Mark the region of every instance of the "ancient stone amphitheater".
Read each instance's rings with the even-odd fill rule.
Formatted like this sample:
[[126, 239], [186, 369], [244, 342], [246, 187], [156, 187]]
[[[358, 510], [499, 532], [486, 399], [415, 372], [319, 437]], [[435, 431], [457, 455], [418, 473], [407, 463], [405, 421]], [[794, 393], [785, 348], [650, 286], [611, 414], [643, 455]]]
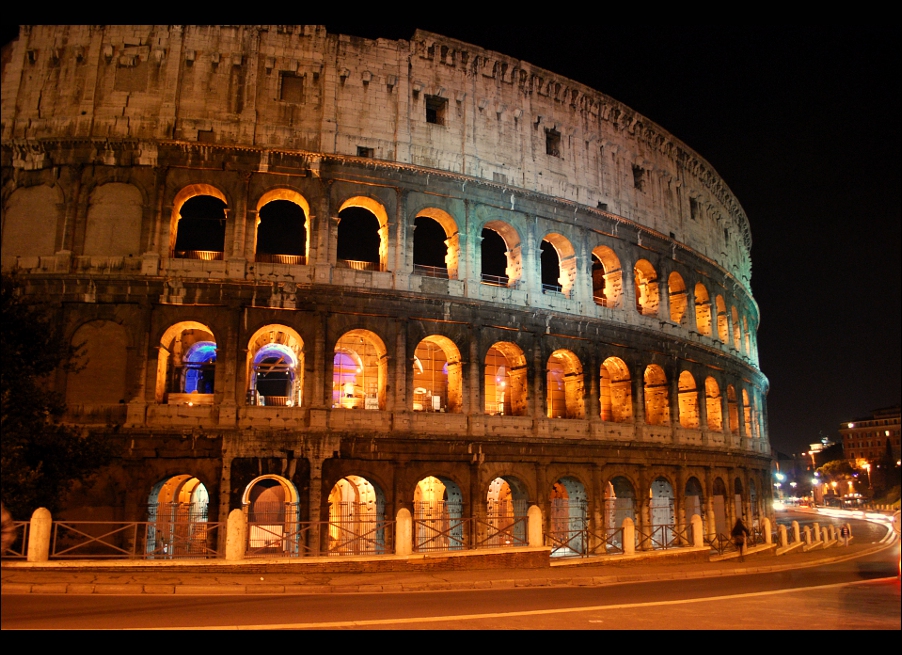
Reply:
[[[473, 549], [527, 544], [526, 515], [539, 517], [541, 539], [559, 555], [620, 552], [624, 523], [634, 525], [639, 549], [685, 545], [694, 514], [711, 540], [741, 515], [754, 525], [771, 514], [765, 378], [758, 368], [756, 333], [760, 315], [750, 290], [750, 232], [747, 217], [729, 188], [702, 157], [651, 121], [602, 93], [525, 62], [422, 30], [406, 42], [328, 34], [322, 26], [26, 26], [2, 54], [2, 264], [55, 309], [73, 344], [83, 344], [83, 369], [54, 378], [73, 423], [104, 432], [121, 443], [121, 456], [93, 487], [72, 495], [66, 518], [150, 522], [143, 553], [175, 556], [197, 546], [184, 527], [221, 524], [237, 508], [248, 517], [248, 554], [300, 555]], [[392, 526], [409, 515], [413, 529], [399, 536]]]

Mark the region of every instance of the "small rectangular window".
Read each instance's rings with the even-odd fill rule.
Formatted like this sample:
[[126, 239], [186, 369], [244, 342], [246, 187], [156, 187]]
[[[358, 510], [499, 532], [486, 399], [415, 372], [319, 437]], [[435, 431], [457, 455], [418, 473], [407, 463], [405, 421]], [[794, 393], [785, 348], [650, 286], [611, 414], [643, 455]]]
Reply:
[[446, 112], [447, 108], [447, 99], [437, 96], [430, 96], [425, 96], [426, 114], [426, 119], [427, 123], [441, 125], [445, 125]]
[[642, 167], [637, 165], [633, 165], [632, 168], [633, 173], [634, 185], [635, 189], [640, 190], [644, 190], [645, 178], [645, 171]]
[[551, 129], [545, 129], [546, 139], [546, 154], [556, 157], [560, 157], [561, 139], [561, 135], [557, 130]]
[[699, 206], [698, 201], [694, 198], [690, 198], [690, 216], [692, 220], [697, 220], [699, 215]]
[[304, 102], [304, 77], [290, 72], [280, 72], [280, 89], [279, 100], [286, 102], [299, 104]]
[[358, 146], [357, 149], [357, 156], [367, 158], [374, 158], [374, 149], [366, 147]]

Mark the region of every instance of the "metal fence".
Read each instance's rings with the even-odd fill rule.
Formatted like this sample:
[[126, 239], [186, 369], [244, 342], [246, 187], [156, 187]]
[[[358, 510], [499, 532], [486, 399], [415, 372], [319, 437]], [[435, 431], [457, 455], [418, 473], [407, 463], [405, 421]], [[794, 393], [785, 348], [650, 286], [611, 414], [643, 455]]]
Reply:
[[413, 528], [414, 534], [414, 551], [421, 552], [459, 550], [467, 549], [471, 519], [462, 518], [462, 502], [434, 501], [432, 502], [414, 502]]
[[220, 532], [225, 530], [225, 523], [213, 523], [205, 521], [190, 523], [133, 522], [55, 521], [52, 526], [50, 559], [198, 559], [216, 558], [222, 555], [218, 547]]
[[447, 268], [430, 266], [415, 264], [413, 268], [413, 273], [420, 276], [444, 279], [449, 279], [449, 274]]
[[30, 521], [13, 521], [14, 539], [10, 545], [2, 554], [2, 559], [25, 559], [27, 555], [28, 536], [30, 525]]

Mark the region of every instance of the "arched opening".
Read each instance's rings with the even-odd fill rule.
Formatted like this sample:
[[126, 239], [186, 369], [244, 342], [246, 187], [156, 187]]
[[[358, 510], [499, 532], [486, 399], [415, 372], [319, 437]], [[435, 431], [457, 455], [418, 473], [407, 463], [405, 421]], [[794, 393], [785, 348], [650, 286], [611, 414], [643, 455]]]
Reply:
[[268, 406], [302, 406], [304, 358], [304, 347], [302, 339], [294, 330], [282, 325], [268, 325], [257, 331], [250, 340], [248, 347], [248, 404]]
[[697, 429], [700, 425], [698, 401], [698, 395], [694, 378], [688, 371], [683, 371], [680, 375], [678, 383], [679, 387], [679, 418], [681, 427], [688, 428]]
[[158, 365], [156, 391], [155, 396], [158, 403], [197, 405], [213, 403], [215, 384], [215, 366], [217, 355], [216, 341], [209, 328], [202, 324], [188, 321], [177, 324], [169, 328], [162, 337], [158, 351]]
[[651, 528], [650, 542], [649, 546], [654, 549], [666, 548], [672, 544], [674, 539], [673, 528], [675, 523], [673, 487], [666, 478], [658, 477], [652, 483], [650, 490], [649, 508]]
[[271, 475], [264, 475], [253, 480], [245, 489], [242, 500], [248, 523], [248, 548], [245, 557], [286, 556], [297, 556], [303, 547], [299, 525], [299, 506], [297, 490], [291, 482], [281, 476]]
[[752, 524], [748, 526], [751, 530], [759, 530], [760, 510], [758, 499], [757, 487], [754, 479], [749, 479], [749, 492], [751, 515], [750, 519]]
[[623, 360], [616, 357], [609, 357], [602, 363], [600, 371], [600, 394], [601, 416], [602, 420], [619, 423], [632, 421], [631, 381], [628, 367]]
[[703, 284], [697, 283], [695, 287], [695, 300], [696, 326], [699, 333], [706, 336], [711, 336], [712, 332], [712, 323], [710, 299], [707, 289]]
[[207, 489], [200, 480], [189, 474], [181, 474], [161, 480], [152, 489], [148, 497], [148, 529], [145, 551], [149, 559], [166, 559], [182, 557], [200, 557], [215, 556], [215, 544], [208, 542], [216, 535], [209, 535], [207, 530], [209, 495]]
[[750, 356], [750, 336], [747, 318], [743, 316], [742, 321], [743, 325], [744, 345], [744, 351], [747, 356]]
[[688, 306], [687, 292], [685, 284], [681, 275], [676, 272], [672, 272], [668, 279], [669, 302], [670, 308], [670, 320], [677, 325], [682, 324], [686, 318]]
[[227, 203], [224, 195], [212, 186], [199, 184], [183, 189], [175, 198], [173, 209], [174, 218], [173, 223], [174, 230], [172, 246], [172, 256], [176, 258], [211, 260], [222, 260], [224, 255], [227, 214]]
[[575, 354], [567, 350], [560, 349], [553, 352], [547, 363], [546, 382], [546, 416], [550, 418], [570, 418], [580, 419], [585, 418], [584, 387], [582, 367], [579, 360]]
[[687, 526], [691, 526], [691, 520], [694, 515], [698, 515], [702, 520], [703, 527], [706, 522], [706, 518], [704, 510], [704, 492], [701, 484], [696, 477], [691, 477], [686, 481], [684, 506]]
[[727, 398], [729, 422], [729, 430], [734, 434], [738, 434], [739, 430], [739, 415], [736, 391], [733, 385], [729, 384], [727, 387]]
[[597, 246], [592, 253], [592, 267], [593, 297], [596, 304], [610, 308], [619, 307], [622, 293], [622, 273], [620, 261], [612, 249], [606, 246]]
[[505, 342], [497, 342], [486, 353], [484, 383], [485, 413], [491, 415], [511, 415], [518, 416], [525, 415], [527, 410], [527, 389], [526, 360], [523, 351], [513, 343]]
[[631, 482], [626, 477], [618, 476], [610, 480], [605, 487], [604, 501], [605, 505], [605, 518], [607, 549], [623, 552], [623, 535], [622, 528], [624, 520], [628, 518], [635, 523], [635, 490]]
[[487, 532], [484, 544], [489, 547], [511, 547], [528, 545], [527, 534], [528, 493], [522, 482], [513, 476], [497, 477], [490, 483], [486, 498], [487, 504]]
[[520, 241], [519, 236], [512, 226], [502, 221], [494, 220], [486, 223], [481, 233], [481, 280], [483, 284], [502, 286], [516, 287], [522, 276], [522, 267]]
[[726, 307], [725, 303], [721, 295], [717, 295], [715, 299], [715, 303], [717, 314], [717, 328], [719, 340], [726, 344], [729, 342], [728, 331], [728, 323]]
[[381, 489], [370, 481], [360, 476], [349, 475], [338, 481], [333, 487], [328, 497], [329, 511], [328, 553], [338, 555], [356, 555], [383, 554], [387, 553], [386, 544], [385, 498]]
[[587, 498], [584, 485], [576, 478], [567, 476], [559, 479], [552, 486], [550, 497], [550, 539], [552, 548], [551, 557], [580, 556], [586, 554], [588, 521], [587, 516]]
[[[91, 191], [86, 216], [85, 236], [83, 254], [107, 257], [115, 256], [130, 257], [138, 255], [141, 251], [141, 234], [144, 200], [139, 189], [131, 184], [115, 182], [100, 184]], [[55, 229], [50, 237], [55, 236]]]
[[744, 388], [742, 391], [743, 419], [744, 423], [745, 435], [748, 439], [753, 437], [752, 431], [751, 410], [751, 406], [749, 400], [749, 394]]
[[452, 479], [430, 476], [419, 480], [414, 495], [414, 551], [419, 552], [457, 550], [467, 549], [467, 538], [463, 516], [463, 498], [460, 488]]
[[660, 302], [657, 278], [657, 274], [651, 263], [644, 259], [639, 259], [634, 268], [634, 281], [637, 312], [646, 316], [657, 316]]
[[707, 377], [705, 381], [706, 403], [707, 426], [709, 430], [716, 431], [723, 431], [722, 401], [719, 386], [713, 377]]
[[652, 364], [647, 367], [644, 374], [645, 418], [646, 425], [655, 425], [666, 426], [670, 424], [669, 391], [666, 376], [663, 370], [660, 366]]
[[712, 496], [712, 508], [714, 516], [714, 526], [715, 534], [724, 540], [729, 539], [729, 529], [727, 525], [726, 510], [726, 486], [721, 478], [717, 477], [714, 481]]
[[384, 207], [377, 201], [364, 197], [355, 197], [348, 200], [342, 205], [338, 215], [339, 219], [337, 235], [337, 266], [341, 268], [351, 268], [357, 270], [387, 271], [388, 237], [388, 218]]
[[460, 253], [459, 236], [456, 221], [446, 212], [433, 208], [420, 210], [414, 221], [414, 246], [413, 250], [414, 266], [414, 274], [447, 279], [458, 279]]
[[576, 261], [575, 252], [569, 240], [559, 234], [547, 234], [541, 245], [541, 267], [542, 289], [543, 293], [548, 294], [559, 293], [570, 298], [576, 277]]
[[733, 333], [733, 343], [734, 347], [738, 352], [741, 348], [741, 326], [739, 320], [738, 311], [734, 305], [731, 309], [731, 313]]
[[348, 332], [339, 339], [335, 346], [333, 362], [333, 408], [379, 410], [385, 408], [386, 399], [387, 359], [385, 345], [378, 336], [367, 330], [357, 329]]
[[438, 335], [429, 335], [418, 344], [414, 354], [413, 369], [413, 411], [460, 413], [462, 407], [462, 365], [459, 351], [454, 343], [446, 337]]
[[304, 208], [294, 200], [284, 199], [273, 199], [260, 207], [257, 213], [256, 262], [289, 264], [296, 265], [305, 264], [309, 245], [307, 213]]

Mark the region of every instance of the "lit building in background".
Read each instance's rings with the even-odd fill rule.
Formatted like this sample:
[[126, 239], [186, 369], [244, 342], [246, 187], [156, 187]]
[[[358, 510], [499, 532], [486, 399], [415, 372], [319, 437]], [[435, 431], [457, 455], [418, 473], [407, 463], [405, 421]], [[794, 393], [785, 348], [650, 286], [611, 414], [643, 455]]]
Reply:
[[854, 460], [876, 460], [885, 456], [887, 440], [891, 447], [893, 460], [898, 461], [900, 457], [900, 423], [900, 405], [891, 407], [873, 410], [870, 416], [856, 419], [841, 424], [839, 431], [843, 448], [843, 455], [845, 459]]

